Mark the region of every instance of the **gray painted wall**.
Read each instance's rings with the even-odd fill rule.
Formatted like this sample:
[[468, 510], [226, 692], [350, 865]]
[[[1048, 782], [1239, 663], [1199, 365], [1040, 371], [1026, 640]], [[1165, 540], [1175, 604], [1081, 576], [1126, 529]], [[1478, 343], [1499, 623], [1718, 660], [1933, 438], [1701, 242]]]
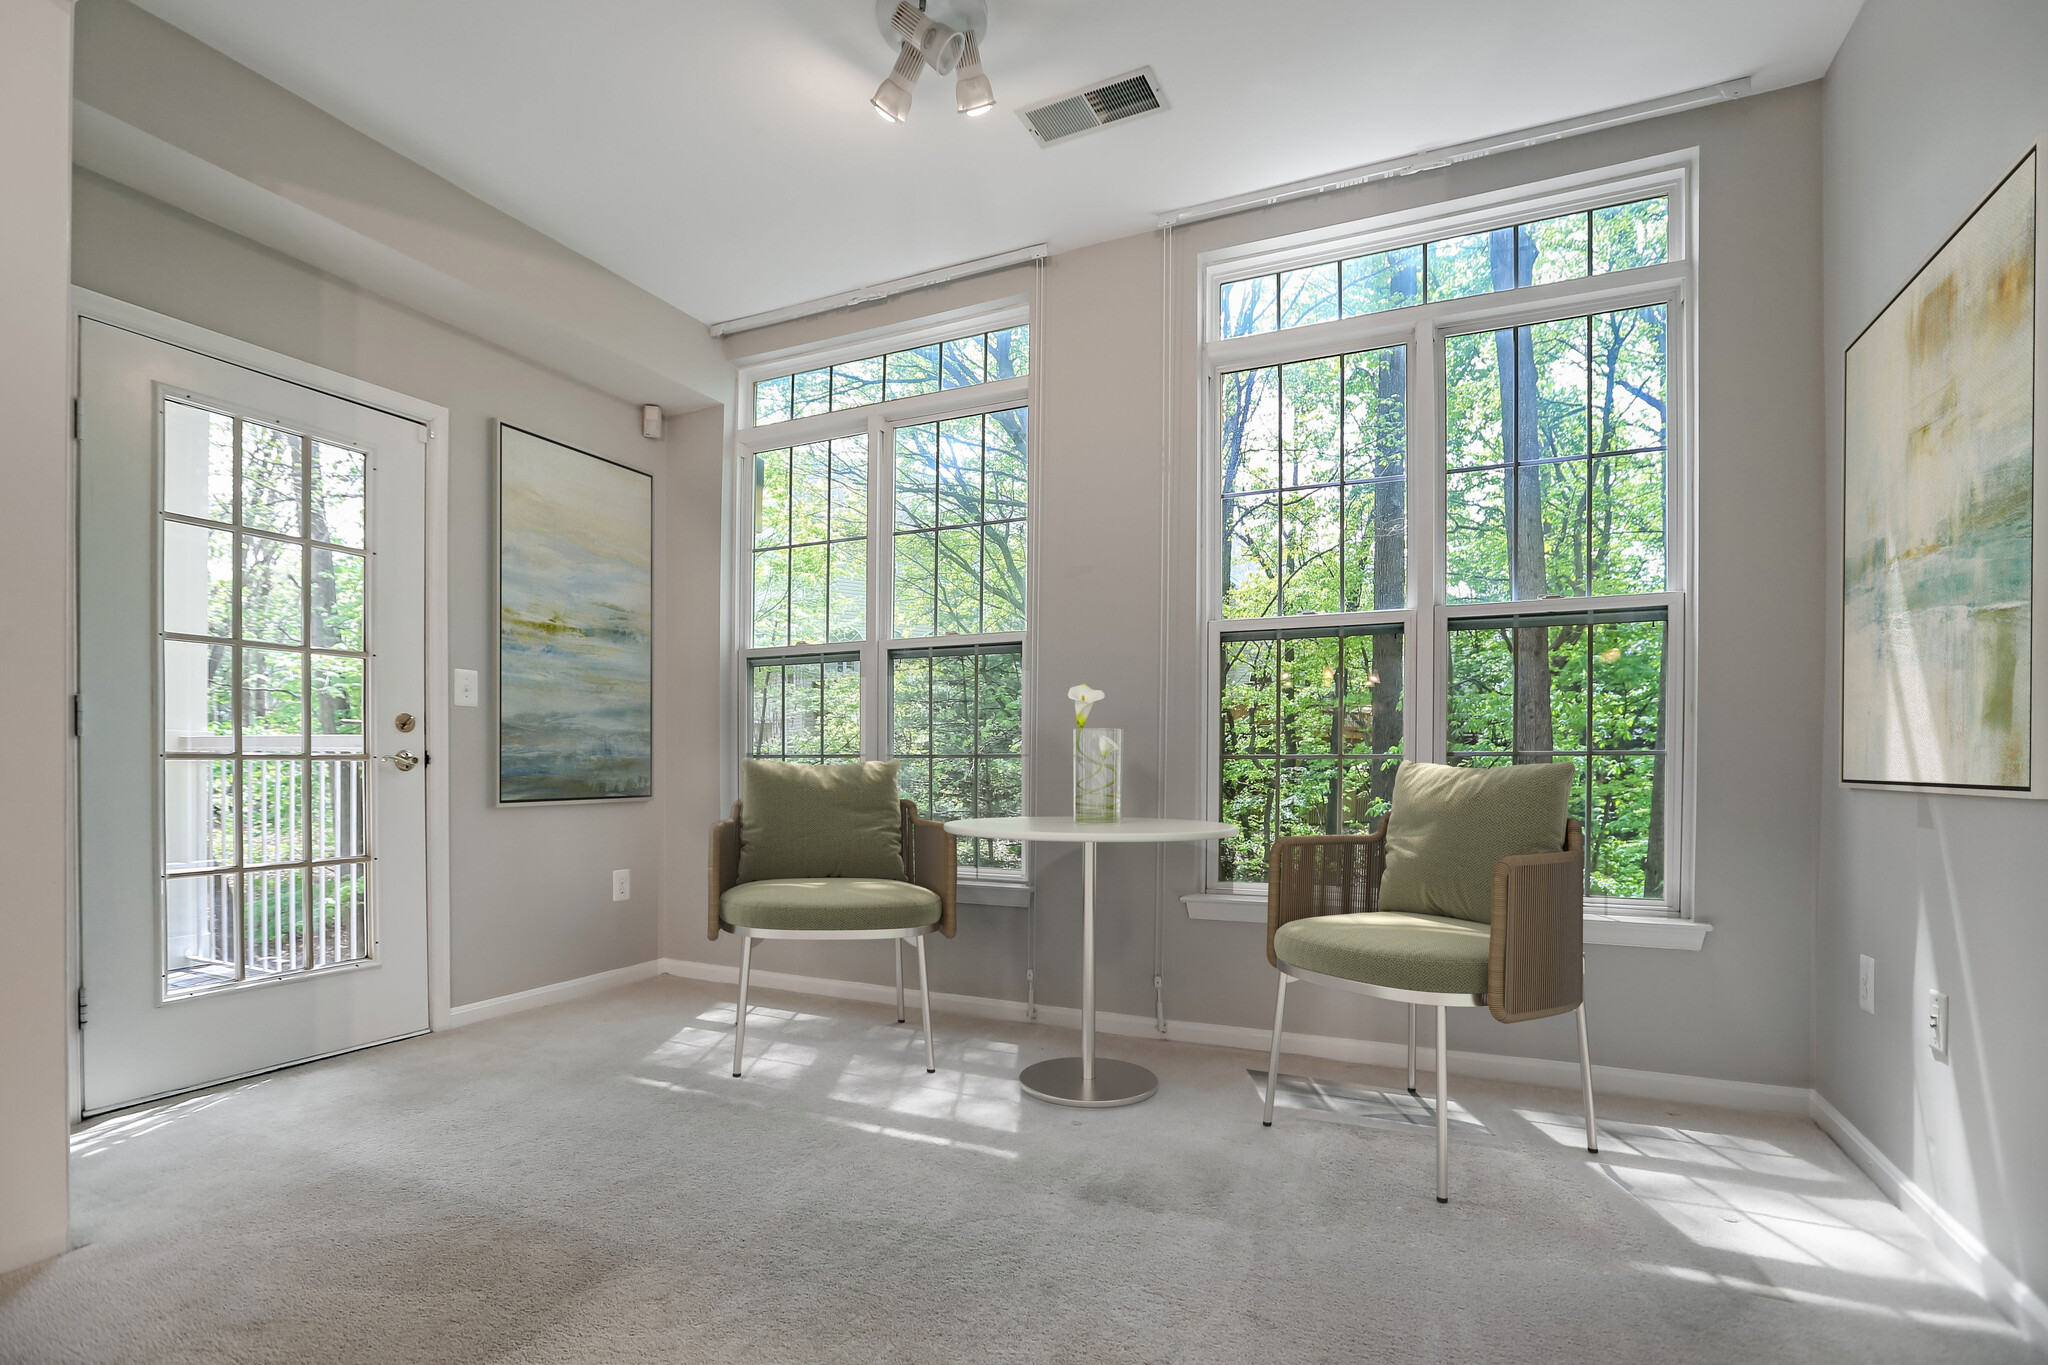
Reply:
[[[451, 665], [481, 672], [482, 705], [451, 711], [436, 742], [435, 761], [451, 763], [451, 1003], [459, 1005], [646, 961], [656, 955], [657, 911], [662, 893], [664, 809], [681, 776], [675, 764], [658, 765], [654, 799], [631, 803], [501, 809], [495, 806], [495, 421], [504, 420], [655, 474], [657, 609], [665, 613], [691, 590], [674, 580], [668, 445], [641, 436], [638, 409], [87, 172], [75, 176], [73, 278], [79, 285], [263, 347], [440, 404], [450, 409], [448, 527]], [[666, 653], [657, 665], [657, 742], [675, 731], [683, 693], [669, 683]], [[615, 867], [634, 870], [632, 900], [612, 902], [609, 875]]]
[[[1815, 1070], [1817, 1087], [1901, 1169], [1983, 1239], [2037, 1293], [2048, 1295], [2048, 1164], [2040, 1160], [2048, 1127], [2048, 1083], [2039, 1054], [2048, 1033], [2048, 998], [2039, 981], [2048, 960], [2048, 806], [2031, 801], [1850, 791], [1838, 785], [1841, 373], [1846, 346], [2044, 131], [2048, 131], [2048, 9], [2030, 0], [1931, 6], [1907, 0], [1868, 0], [1824, 82], [1825, 364], [1828, 470], [1827, 651], [1818, 798], [1821, 835], [1815, 945]], [[1951, 1053], [1944, 1062], [1923, 1045], [1920, 1022], [1929, 988], [1950, 994]], [[1875, 1014], [1857, 1009], [1857, 957], [1877, 959]]]
[[[1819, 760], [1821, 515], [1819, 90], [1812, 85], [1198, 226], [1176, 236], [1169, 265], [1159, 236], [1134, 237], [1055, 255], [1043, 265], [1036, 325], [1034, 752], [1064, 756], [1069, 684], [1084, 679], [1109, 692], [1101, 718], [1127, 727], [1127, 781], [1143, 812], [1189, 816], [1208, 704], [1200, 694], [1201, 637], [1194, 607], [1193, 324], [1187, 313], [1198, 252], [1698, 146], [1700, 150], [1700, 572], [1694, 604], [1699, 633], [1697, 913], [1715, 926], [1701, 953], [1591, 947], [1589, 995], [1595, 1058], [1604, 1064], [1787, 1085], [1807, 1084], [1814, 815], [1809, 778]], [[1103, 1009], [1150, 1015], [1154, 914], [1163, 926], [1169, 1017], [1264, 1028], [1270, 1021], [1272, 980], [1259, 927], [1189, 920], [1177, 898], [1195, 886], [1194, 851], [1107, 848], [1101, 858], [1100, 1002]], [[965, 907], [959, 937], [933, 949], [935, 989], [1021, 999], [1026, 931], [1022, 911]], [[805, 343], [1035, 289], [1031, 267], [729, 339], [734, 357]], [[1078, 1004], [1079, 853], [1044, 849], [1035, 875], [1039, 1001]], [[686, 829], [662, 928], [665, 954], [736, 964], [736, 946], [704, 939], [701, 823]], [[1398, 1008], [1311, 990], [1289, 1006], [1291, 1028], [1394, 1040], [1406, 1017]], [[1454, 1047], [1568, 1059], [1576, 1054], [1569, 1019], [1506, 1027], [1468, 1010], [1452, 1026]], [[758, 961], [763, 968], [881, 983], [889, 979], [886, 949], [776, 944]], [[709, 586], [722, 570], [711, 480], [703, 481], [678, 573]], [[717, 737], [708, 725], [690, 755], [679, 814], [716, 811]], [[1060, 811], [1064, 757], [1040, 769], [1035, 809]]]
[[0, 503], [0, 618], [8, 644], [0, 652], [0, 710], [14, 721], [5, 782], [0, 788], [0, 928], [8, 947], [0, 957], [0, 1273], [58, 1253], [66, 1248], [67, 934], [70, 642], [70, 531], [68, 303], [71, 9], [66, 0], [0, 0], [0, 184], [5, 186], [5, 210], [0, 212], [0, 412], [0, 475], [8, 494]]

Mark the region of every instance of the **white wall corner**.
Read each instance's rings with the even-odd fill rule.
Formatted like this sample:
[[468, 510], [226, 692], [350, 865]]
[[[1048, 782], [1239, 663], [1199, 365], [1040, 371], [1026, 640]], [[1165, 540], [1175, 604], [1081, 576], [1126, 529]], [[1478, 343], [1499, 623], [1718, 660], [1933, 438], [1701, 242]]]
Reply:
[[2048, 1349], [2048, 1303], [1998, 1258], [1974, 1234], [1909, 1177], [1819, 1092], [1813, 1091], [1810, 1112], [1813, 1119], [1936, 1246], [1961, 1281], [1982, 1296], [2014, 1323], [2024, 1339], [2037, 1348]]

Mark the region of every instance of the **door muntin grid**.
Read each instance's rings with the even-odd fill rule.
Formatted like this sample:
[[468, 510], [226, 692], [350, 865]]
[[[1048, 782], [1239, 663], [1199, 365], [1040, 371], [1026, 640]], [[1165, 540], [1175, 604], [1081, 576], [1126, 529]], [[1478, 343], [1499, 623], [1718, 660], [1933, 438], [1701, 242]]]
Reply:
[[363, 451], [184, 399], [165, 398], [162, 407], [159, 516], [159, 675], [163, 988], [166, 999], [355, 963], [373, 957], [369, 866], [371, 851], [365, 721], [369, 688], [368, 455]]

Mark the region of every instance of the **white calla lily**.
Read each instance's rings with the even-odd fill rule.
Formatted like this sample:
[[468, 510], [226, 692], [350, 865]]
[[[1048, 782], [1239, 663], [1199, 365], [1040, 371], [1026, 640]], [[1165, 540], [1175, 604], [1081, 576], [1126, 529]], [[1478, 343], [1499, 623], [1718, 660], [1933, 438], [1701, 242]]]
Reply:
[[1105, 693], [1083, 683], [1070, 688], [1068, 695], [1075, 707], [1077, 729], [1085, 726], [1093, 704], [1104, 699]]

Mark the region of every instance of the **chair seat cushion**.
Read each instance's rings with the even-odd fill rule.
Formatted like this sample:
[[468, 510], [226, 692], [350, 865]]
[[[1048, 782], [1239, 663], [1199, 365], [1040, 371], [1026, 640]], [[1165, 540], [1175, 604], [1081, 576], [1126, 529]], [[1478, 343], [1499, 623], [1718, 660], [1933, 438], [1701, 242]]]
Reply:
[[856, 878], [809, 878], [805, 879], [775, 879], [742, 883], [724, 892], [720, 901], [722, 921], [735, 927], [803, 931], [907, 929], [938, 923], [942, 911], [939, 897], [930, 889], [903, 881]]
[[1300, 969], [1367, 984], [1419, 992], [1482, 995], [1487, 992], [1491, 928], [1457, 918], [1398, 912], [1316, 916], [1288, 922], [1277, 931], [1273, 941], [1274, 954], [1283, 962]]

